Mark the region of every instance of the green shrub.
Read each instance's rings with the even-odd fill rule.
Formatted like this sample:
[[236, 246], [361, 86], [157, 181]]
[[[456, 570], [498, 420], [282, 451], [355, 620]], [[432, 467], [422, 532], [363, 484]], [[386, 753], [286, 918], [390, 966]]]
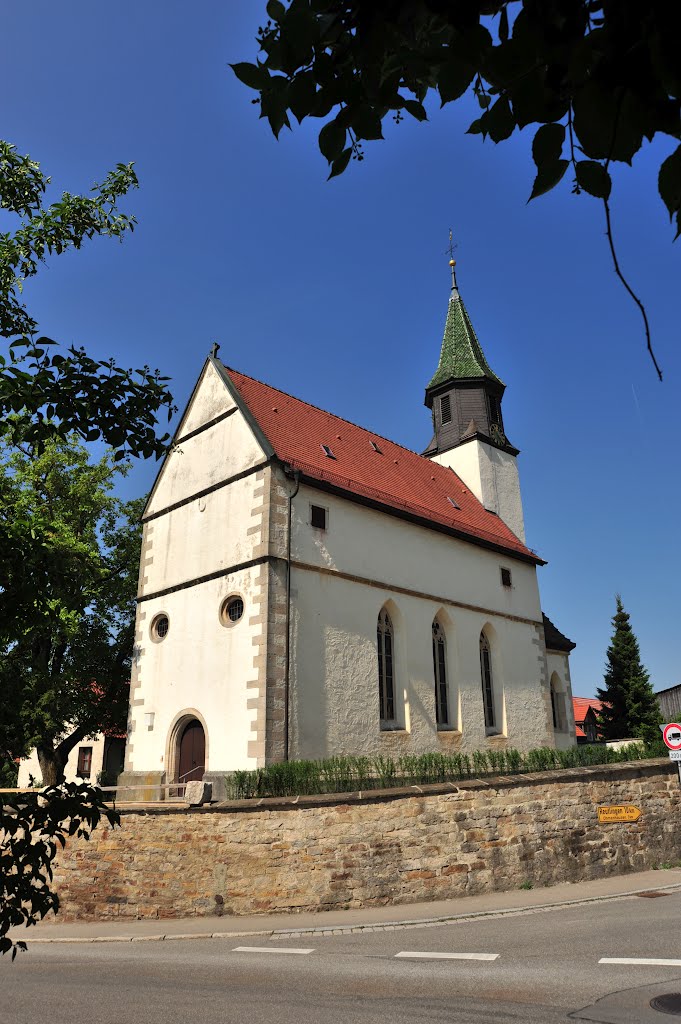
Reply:
[[545, 747], [533, 749], [523, 755], [517, 749], [476, 751], [472, 755], [431, 753], [401, 756], [397, 761], [388, 756], [362, 757], [338, 756], [316, 761], [308, 760], [276, 763], [252, 771], [236, 770], [227, 779], [229, 794], [236, 799], [250, 799], [271, 796], [294, 796], [307, 794], [336, 793], [452, 781], [495, 774], [533, 772], [639, 760], [663, 755], [666, 749], [660, 742], [650, 746], [638, 741], [617, 749], [601, 744], [577, 746], [562, 750]]

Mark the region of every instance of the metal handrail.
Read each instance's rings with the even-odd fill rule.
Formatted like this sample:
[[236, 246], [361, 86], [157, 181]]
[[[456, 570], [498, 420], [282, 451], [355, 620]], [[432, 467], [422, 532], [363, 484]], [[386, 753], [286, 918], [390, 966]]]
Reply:
[[205, 766], [196, 766], [189, 771], [178, 777], [178, 783], [181, 784], [183, 779], [184, 779], [193, 772], [198, 770], [205, 771]]

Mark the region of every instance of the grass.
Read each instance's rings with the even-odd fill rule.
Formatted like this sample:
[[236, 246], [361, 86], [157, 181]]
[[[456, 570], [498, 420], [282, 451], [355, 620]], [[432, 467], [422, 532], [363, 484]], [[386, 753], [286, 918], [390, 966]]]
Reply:
[[584, 745], [561, 750], [544, 747], [522, 753], [514, 749], [491, 751], [476, 751], [471, 754], [439, 754], [406, 755], [396, 759], [387, 756], [363, 757], [338, 756], [322, 760], [303, 760], [277, 763], [251, 771], [234, 771], [226, 780], [231, 798], [235, 799], [324, 794], [459, 781], [465, 779], [617, 763], [663, 756], [666, 750], [661, 742], [652, 746], [637, 742], [615, 749], [601, 745]]

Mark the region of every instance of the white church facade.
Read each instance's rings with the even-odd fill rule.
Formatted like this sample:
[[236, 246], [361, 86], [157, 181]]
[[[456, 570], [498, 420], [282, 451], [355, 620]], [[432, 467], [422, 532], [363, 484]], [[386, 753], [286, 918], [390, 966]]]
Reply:
[[463, 751], [507, 747], [568, 746], [575, 743], [568, 656], [573, 646], [542, 614], [537, 576], [542, 560], [526, 546], [516, 454], [506, 436], [501, 411], [504, 386], [488, 366], [457, 288], [452, 288], [439, 366], [425, 393], [435, 434], [423, 456], [223, 365], [216, 352], [207, 359], [145, 509], [124, 785], [180, 782], [205, 776], [219, 795], [225, 774], [284, 759]]

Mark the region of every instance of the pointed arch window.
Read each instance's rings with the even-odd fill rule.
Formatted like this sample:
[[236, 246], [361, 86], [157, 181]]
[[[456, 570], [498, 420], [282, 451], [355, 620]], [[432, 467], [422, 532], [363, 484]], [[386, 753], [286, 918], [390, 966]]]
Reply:
[[395, 710], [394, 687], [394, 634], [392, 621], [386, 610], [382, 609], [378, 617], [377, 630], [377, 641], [380, 715], [381, 722], [392, 724], [396, 721]]
[[554, 731], [563, 732], [567, 731], [567, 726], [565, 708], [565, 703], [563, 695], [560, 691], [557, 679], [555, 673], [551, 680], [550, 690], [553, 725]]
[[479, 643], [484, 712], [485, 726], [487, 730], [496, 730], [496, 721], [491, 651], [489, 641], [486, 635], [482, 631]]
[[432, 624], [432, 639], [435, 699], [436, 723], [438, 727], [445, 727], [450, 726], [447, 670], [446, 641], [444, 631], [439, 621], [435, 619]]

